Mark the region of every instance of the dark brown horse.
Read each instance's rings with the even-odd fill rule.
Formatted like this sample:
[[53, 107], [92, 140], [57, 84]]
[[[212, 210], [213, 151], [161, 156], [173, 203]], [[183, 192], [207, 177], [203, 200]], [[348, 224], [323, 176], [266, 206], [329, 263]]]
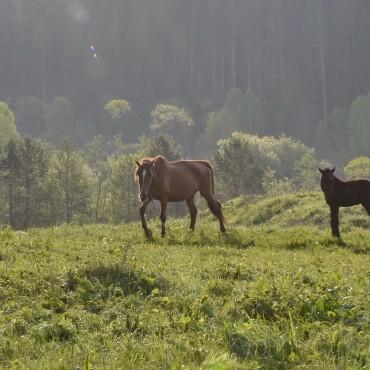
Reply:
[[331, 216], [331, 224], [332, 234], [337, 237], [340, 237], [339, 226], [339, 207], [347, 207], [361, 204], [370, 216], [370, 181], [363, 179], [345, 181], [341, 180], [334, 175], [335, 168], [333, 169], [318, 169], [321, 173], [321, 180], [320, 182], [321, 188], [324, 193], [326, 201], [330, 208]]
[[197, 209], [194, 203], [194, 196], [199, 191], [201, 195], [205, 198], [212, 213], [216, 216], [219, 221], [221, 231], [225, 232], [224, 220], [221, 205], [216, 199], [214, 193], [214, 185], [213, 170], [209, 162], [202, 160], [182, 160], [173, 162], [169, 162], [163, 156], [158, 156], [154, 158], [146, 158], [136, 162], [137, 166], [135, 174], [140, 186], [140, 198], [141, 202], [140, 213], [143, 228], [146, 236], [150, 236], [151, 232], [147, 226], [145, 215], [146, 206], [153, 200], [160, 200], [161, 208], [160, 218], [162, 225], [162, 230], [161, 235], [165, 237], [166, 231], [165, 226], [166, 218], [167, 202], [175, 202], [186, 201], [188, 207], [190, 212], [191, 219], [190, 228], [194, 231], [197, 213]]

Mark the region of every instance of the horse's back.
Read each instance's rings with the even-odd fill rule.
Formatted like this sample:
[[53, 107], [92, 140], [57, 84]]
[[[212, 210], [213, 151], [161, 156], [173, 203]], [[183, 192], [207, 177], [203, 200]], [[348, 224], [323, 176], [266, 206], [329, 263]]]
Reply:
[[212, 168], [209, 162], [205, 160], [178, 160], [180, 161], [168, 162], [167, 166], [172, 172], [178, 176], [182, 177], [185, 175], [189, 175], [193, 176], [198, 177], [208, 176], [211, 171], [212, 173]]
[[353, 180], [342, 181], [340, 180], [338, 181], [334, 192], [324, 192], [328, 204], [337, 204], [338, 206], [347, 207], [364, 203], [370, 202], [370, 181], [365, 179], [351, 179]]
[[212, 168], [208, 161], [201, 160], [182, 160], [174, 162], [168, 162], [166, 166], [168, 176], [167, 183], [169, 198], [173, 197], [174, 201], [183, 200], [188, 198], [198, 191], [203, 192], [212, 191]]

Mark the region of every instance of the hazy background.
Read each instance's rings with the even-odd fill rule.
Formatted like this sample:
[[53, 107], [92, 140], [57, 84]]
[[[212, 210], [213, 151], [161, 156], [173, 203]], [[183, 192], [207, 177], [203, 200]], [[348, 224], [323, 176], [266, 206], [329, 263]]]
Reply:
[[[0, 190], [5, 204], [3, 219], [9, 221], [18, 203], [20, 216], [25, 214], [24, 207], [30, 207], [31, 192], [42, 188], [48, 199], [50, 212], [59, 208], [53, 202], [70, 199], [70, 194], [63, 186], [67, 174], [75, 179], [82, 175], [89, 194], [89, 220], [92, 211], [111, 203], [113, 213], [114, 195], [121, 188], [120, 202], [129, 202], [125, 217], [128, 221], [136, 210], [135, 186], [132, 182], [132, 162], [141, 156], [163, 154], [170, 159], [203, 157], [210, 159], [216, 168], [220, 188], [225, 198], [249, 192], [266, 193], [311, 189], [316, 185], [315, 166], [323, 159], [342, 168], [359, 156], [361, 171], [346, 172], [367, 176], [370, 172], [370, 13], [370, 2], [363, 0], [233, 0], [181, 0], [0, 0], [0, 137], [2, 182]], [[40, 179], [44, 172], [50, 184], [41, 183], [32, 187], [24, 178]], [[72, 156], [76, 160], [74, 176], [66, 166]], [[70, 208], [54, 219], [73, 219]], [[111, 214], [101, 219], [121, 221], [124, 216]], [[46, 166], [37, 176], [29, 169], [40, 170], [43, 156]], [[106, 183], [106, 198], [101, 198]], [[50, 196], [53, 185], [56, 196]], [[246, 179], [238, 179], [241, 172]], [[18, 165], [20, 173], [13, 172]]]

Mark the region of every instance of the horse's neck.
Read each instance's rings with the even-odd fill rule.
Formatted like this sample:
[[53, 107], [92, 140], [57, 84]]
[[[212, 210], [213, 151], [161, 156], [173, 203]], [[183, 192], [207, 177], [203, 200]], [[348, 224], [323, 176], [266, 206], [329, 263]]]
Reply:
[[333, 180], [334, 188], [337, 188], [338, 186], [340, 187], [345, 184], [345, 181], [342, 180], [335, 176], [334, 177], [334, 182]]
[[342, 184], [343, 184], [343, 181], [334, 176], [333, 180], [326, 183], [325, 186], [322, 186], [323, 192], [324, 190], [325, 195], [330, 197], [334, 196], [336, 192], [340, 189]]
[[161, 169], [161, 170], [153, 180], [152, 184], [152, 188], [154, 188], [157, 190], [162, 189], [164, 184], [164, 180], [167, 176], [168, 178], [168, 171], [167, 166], [163, 166]]

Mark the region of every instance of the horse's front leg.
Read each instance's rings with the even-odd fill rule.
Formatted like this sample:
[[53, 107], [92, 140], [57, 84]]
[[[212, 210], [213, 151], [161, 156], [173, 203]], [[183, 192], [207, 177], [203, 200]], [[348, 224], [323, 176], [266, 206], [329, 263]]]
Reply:
[[339, 207], [337, 206], [330, 206], [331, 218], [331, 227], [333, 236], [340, 238], [339, 225]]
[[160, 217], [162, 228], [161, 232], [161, 236], [164, 237], [166, 234], [165, 224], [166, 220], [167, 202], [167, 199], [162, 199], [160, 202], [161, 206], [161, 210]]
[[152, 234], [148, 227], [147, 228], [146, 216], [145, 214], [147, 205], [149, 204], [151, 200], [147, 200], [143, 202], [142, 203], [140, 209], [140, 214], [142, 225], [143, 228], [146, 236], [149, 237], [152, 235]]

